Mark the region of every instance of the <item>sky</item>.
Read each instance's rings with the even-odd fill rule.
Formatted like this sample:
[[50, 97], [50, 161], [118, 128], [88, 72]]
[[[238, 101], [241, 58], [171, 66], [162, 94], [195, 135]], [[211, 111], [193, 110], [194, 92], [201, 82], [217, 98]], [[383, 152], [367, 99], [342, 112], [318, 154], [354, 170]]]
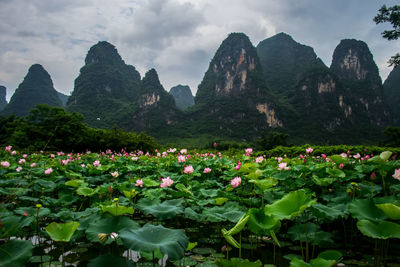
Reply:
[[78, 76], [88, 50], [99, 41], [107, 41], [114, 45], [126, 63], [135, 66], [143, 78], [147, 70], [155, 68], [162, 84], [167, 91], [177, 84], [189, 85], [194, 95], [211, 60], [222, 41], [232, 32], [242, 32], [247, 34], [255, 47], [260, 41], [283, 31], [292, 36], [297, 42], [313, 47], [315, 52], [328, 67], [331, 63], [333, 51], [342, 39], [352, 38], [365, 41], [371, 50], [383, 81], [391, 71], [387, 63], [388, 59], [400, 50], [400, 40], [389, 41], [381, 37], [381, 32], [392, 27], [388, 23], [376, 25], [372, 20], [382, 5], [395, 5], [399, 1], [361, 0], [207, 0], [34, 0], [0, 0], [0, 85], [6, 86], [8, 100], [22, 81], [31, 65], [37, 63], [42, 64], [51, 76], [56, 90], [69, 95], [74, 87], [74, 81]]

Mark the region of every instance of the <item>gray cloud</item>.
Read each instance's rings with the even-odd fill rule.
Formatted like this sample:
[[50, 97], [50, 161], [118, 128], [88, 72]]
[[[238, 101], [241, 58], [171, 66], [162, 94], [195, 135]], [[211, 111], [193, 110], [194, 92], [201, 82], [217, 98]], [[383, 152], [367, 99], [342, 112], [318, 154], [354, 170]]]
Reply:
[[[380, 69], [382, 77], [386, 78], [390, 70], [386, 63], [390, 56], [400, 51], [400, 42], [390, 42], [381, 38], [380, 33], [390, 25], [375, 25], [372, 20], [382, 4], [377, 1], [353, 0], [305, 0], [301, 1], [289, 0], [274, 1], [254, 0], [250, 1], [230, 0], [121, 0], [114, 1], [102, 0], [31, 0], [16, 0], [10, 1], [0, 0], [0, 84], [8, 87], [8, 99], [22, 80], [31, 64], [38, 63], [42, 64], [52, 76], [56, 89], [69, 94], [89, 48], [100, 40], [106, 40], [115, 45], [126, 63], [133, 65], [143, 74], [151, 67], [156, 69], [166, 90], [179, 83], [189, 85], [194, 94], [204, 74], [212, 57], [220, 44], [230, 32], [243, 32], [247, 34], [254, 45], [266, 38], [282, 31], [292, 35], [296, 41], [313, 47], [317, 53], [329, 67], [334, 48], [344, 38], [355, 38], [365, 41], [369, 46]], [[395, 5], [395, 0], [386, 1], [386, 5]]]

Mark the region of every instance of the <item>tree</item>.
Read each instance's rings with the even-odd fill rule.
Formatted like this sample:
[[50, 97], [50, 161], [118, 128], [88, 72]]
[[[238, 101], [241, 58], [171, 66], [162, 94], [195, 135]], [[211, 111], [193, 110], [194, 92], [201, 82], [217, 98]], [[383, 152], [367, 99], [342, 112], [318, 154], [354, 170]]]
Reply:
[[[397, 40], [400, 36], [400, 6], [396, 5], [390, 7], [386, 7], [386, 5], [384, 5], [379, 9], [379, 13], [373, 19], [376, 24], [387, 22], [391, 23], [393, 27], [393, 30], [386, 30], [382, 32], [383, 39], [384, 38], [390, 40]], [[390, 60], [388, 62], [390, 67], [391, 66], [395, 66], [400, 65], [400, 53], [395, 54], [397, 55], [392, 56]]]

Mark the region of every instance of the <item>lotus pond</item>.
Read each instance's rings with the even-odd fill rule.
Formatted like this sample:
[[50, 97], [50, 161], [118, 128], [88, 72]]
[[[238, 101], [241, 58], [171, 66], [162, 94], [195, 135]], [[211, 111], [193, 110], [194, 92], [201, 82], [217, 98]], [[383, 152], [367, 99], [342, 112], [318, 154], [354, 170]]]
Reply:
[[225, 156], [220, 153], [191, 154], [184, 150], [171, 149], [153, 154], [118, 152], [73, 154], [44, 152], [28, 154], [16, 151], [9, 146], [0, 150], [0, 266], [232, 266], [400, 266], [400, 161], [389, 151], [376, 155], [354, 155], [349, 151], [339, 155], [315, 155], [311, 147], [296, 158], [254, 156], [251, 148], [233, 156]]

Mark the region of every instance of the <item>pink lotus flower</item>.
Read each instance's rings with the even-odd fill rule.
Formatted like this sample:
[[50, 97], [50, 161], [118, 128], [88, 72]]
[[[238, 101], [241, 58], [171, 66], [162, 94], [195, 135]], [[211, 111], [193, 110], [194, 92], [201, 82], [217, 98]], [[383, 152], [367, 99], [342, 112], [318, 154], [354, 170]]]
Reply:
[[314, 149], [310, 147], [305, 150], [307, 154], [308, 154], [312, 153]]
[[181, 149], [180, 152], [182, 154], [187, 154], [187, 149]]
[[249, 148], [245, 149], [245, 152], [247, 156], [250, 156], [253, 151], [253, 149], [252, 148]]
[[51, 167], [47, 169], [43, 172], [47, 175], [50, 175], [53, 171], [53, 169]]
[[12, 147], [13, 146], [6, 146], [5, 149], [5, 151], [11, 151]]
[[85, 165], [85, 164], [82, 163], [81, 166], [83, 168], [87, 167]]
[[20, 159], [18, 163], [21, 164], [25, 164], [26, 162], [27, 161], [23, 158], [21, 159]]
[[98, 167], [96, 166], [101, 166], [100, 162], [101, 161], [97, 160], [93, 162], [93, 166]]
[[284, 159], [282, 157], [279, 157], [275, 158], [278, 162], [282, 161]]
[[255, 161], [257, 162], [255, 163], [262, 163], [264, 159], [264, 157], [262, 156], [258, 157], [257, 157]]
[[144, 183], [143, 183], [142, 179], [137, 179], [136, 182], [135, 186], [139, 187], [143, 187]]
[[353, 155], [353, 158], [358, 159], [362, 156], [358, 153], [355, 155]]
[[241, 183], [241, 177], [236, 177], [230, 181], [231, 184], [233, 188], [234, 188], [240, 185]]
[[374, 172], [372, 172], [370, 177], [371, 177], [372, 180], [376, 179], [376, 173]]
[[115, 171], [111, 173], [112, 176], [116, 178], [116, 177], [120, 176], [119, 175], [117, 171]]
[[67, 160], [61, 160], [61, 165], [67, 165], [69, 163], [69, 159], [65, 159]]
[[10, 167], [10, 163], [7, 161], [2, 161], [1, 164], [1, 166], [6, 168]]
[[289, 170], [290, 168], [291, 167], [287, 167], [287, 163], [285, 162], [281, 162], [283, 163], [279, 163], [278, 168], [278, 170]]
[[217, 143], [215, 141], [213, 144], [214, 149], [215, 148], [217, 147]]
[[394, 172], [393, 178], [394, 178], [400, 181], [400, 169], [395, 169], [395, 174]]
[[16, 168], [16, 172], [19, 172], [23, 169], [21, 168], [23, 167], [19, 166]]
[[324, 154], [321, 154], [322, 158], [325, 159], [328, 157]]
[[347, 154], [345, 153], [341, 153], [340, 156], [344, 158], [348, 157], [347, 156]]
[[211, 172], [211, 168], [206, 167], [205, 169], [204, 167], [203, 173], [207, 174]]
[[194, 172], [194, 170], [192, 166], [193, 165], [188, 165], [190, 166], [186, 166], [184, 169], [184, 173], [189, 174]]
[[36, 163], [33, 163], [29, 166], [32, 168], [34, 168], [36, 165]]
[[16, 155], [17, 153], [15, 150], [11, 152], [11, 155]]
[[343, 169], [344, 167], [344, 163], [341, 163], [339, 166], [340, 169]]
[[235, 168], [235, 170], [239, 170], [240, 169], [240, 165], [236, 165]]
[[182, 155], [181, 155], [177, 157], [179, 163], [180, 162], [185, 162], [186, 161], [186, 157]]
[[162, 184], [161, 182], [160, 187], [165, 188], [170, 186], [175, 182], [171, 179], [169, 178], [171, 177], [166, 177], [168, 178], [162, 178]]

